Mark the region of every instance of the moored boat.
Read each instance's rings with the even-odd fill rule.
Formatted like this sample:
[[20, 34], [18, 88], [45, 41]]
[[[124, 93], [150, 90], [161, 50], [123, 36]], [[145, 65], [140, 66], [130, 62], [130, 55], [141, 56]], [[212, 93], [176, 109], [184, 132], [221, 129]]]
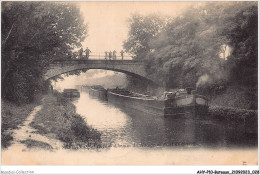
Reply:
[[103, 100], [107, 100], [107, 90], [103, 87], [99, 85], [93, 85], [95, 86], [91, 86], [89, 89], [89, 95], [91, 95], [93, 97]]
[[76, 89], [64, 89], [62, 95], [63, 93], [63, 97], [70, 98], [79, 98], [80, 96], [80, 92]]
[[159, 98], [141, 94], [134, 93], [129, 91], [125, 89], [112, 89], [107, 92], [107, 97], [108, 101], [119, 105], [128, 108], [136, 109], [144, 112], [158, 116], [164, 116], [166, 117], [179, 115], [192, 114], [193, 116], [206, 114], [208, 111], [208, 100], [205, 96], [197, 94], [196, 91], [188, 89], [180, 89], [173, 92], [165, 92], [163, 98], [159, 100]]

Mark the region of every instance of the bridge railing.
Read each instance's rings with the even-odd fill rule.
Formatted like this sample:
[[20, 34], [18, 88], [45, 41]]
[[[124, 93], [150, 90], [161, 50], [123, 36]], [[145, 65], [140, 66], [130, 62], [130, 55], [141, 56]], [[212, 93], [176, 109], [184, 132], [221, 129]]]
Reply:
[[62, 66], [74, 64], [74, 65], [77, 64], [127, 64], [131, 65], [134, 64], [139, 65], [143, 63], [143, 61], [135, 60], [106, 60], [90, 59], [86, 60], [88, 59], [58, 59], [60, 60], [55, 60], [49, 65], [51, 66], [60, 65]]
[[[91, 52], [89, 56], [89, 59], [109, 59], [109, 55], [107, 52], [107, 57], [104, 52]], [[120, 60], [118, 59], [122, 60], [122, 57], [120, 53], [118, 53], [115, 55], [112, 54], [111, 59], [112, 60]], [[123, 60], [132, 60], [133, 56], [127, 53], [124, 53], [123, 56]], [[86, 56], [85, 51], [82, 56], [81, 57], [81, 58], [80, 57], [80, 55], [74, 55], [74, 59], [78, 59], [82, 59], [86, 58]]]

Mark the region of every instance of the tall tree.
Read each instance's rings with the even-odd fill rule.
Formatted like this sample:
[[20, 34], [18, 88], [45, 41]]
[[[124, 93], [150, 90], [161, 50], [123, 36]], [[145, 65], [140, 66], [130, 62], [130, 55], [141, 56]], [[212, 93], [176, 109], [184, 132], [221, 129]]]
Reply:
[[[125, 46], [136, 54], [137, 58], [146, 60], [147, 73], [161, 84], [173, 88], [190, 86], [194, 87], [202, 85], [215, 86], [220, 86], [233, 81], [240, 82], [244, 85], [252, 84], [257, 85], [257, 7], [255, 3], [249, 2], [232, 2], [218, 3], [214, 2], [212, 3], [206, 3], [202, 6], [196, 7], [191, 7], [180, 15], [167, 21], [166, 24], [156, 30], [147, 30], [143, 22], [146, 17], [136, 17], [130, 24], [130, 34]], [[231, 48], [232, 52], [228, 54], [229, 58], [221, 59], [220, 55], [223, 54], [223, 46]], [[163, 24], [166, 22], [159, 22]]]
[[164, 26], [166, 22], [162, 16], [154, 14], [146, 16], [143, 16], [139, 14], [135, 14], [130, 18], [129, 19], [129, 23], [130, 29], [128, 35], [128, 39], [124, 42], [124, 46], [125, 50], [135, 56], [134, 59], [144, 59], [146, 55], [150, 50], [149, 43], [151, 39], [157, 36], [160, 31]]
[[150, 41], [150, 44], [154, 52], [150, 53], [148, 58], [152, 61], [147, 60], [149, 64], [148, 68], [154, 79], [161, 77], [161, 83], [165, 83], [170, 88], [183, 87], [190, 86], [195, 87], [199, 77], [207, 73], [212, 77], [216, 77], [220, 76], [220, 72], [223, 72], [221, 64], [222, 61], [219, 57], [220, 46], [225, 43], [224, 37], [220, 37], [217, 33], [218, 20], [210, 13], [216, 12], [216, 10], [208, 12], [203, 8], [197, 8], [191, 7], [181, 15], [171, 20], [157, 37]]
[[62, 58], [66, 58], [66, 56], [73, 48], [81, 46], [80, 42], [83, 41], [87, 33], [87, 26], [84, 24], [78, 7], [72, 3], [48, 2], [2, 2], [2, 46], [2, 72], [1, 76], [2, 80], [2, 98], [21, 103], [32, 101], [34, 96], [43, 86], [42, 76], [44, 73], [44, 69], [53, 59]]
[[222, 29], [224, 35], [228, 38], [229, 44], [232, 49], [232, 54], [228, 61], [232, 70], [232, 79], [236, 82], [241, 85], [247, 86], [256, 87], [258, 78], [257, 79], [258, 51], [258, 7], [254, 2], [240, 3], [240, 6], [231, 9], [233, 14], [225, 17], [226, 24], [225, 22]]

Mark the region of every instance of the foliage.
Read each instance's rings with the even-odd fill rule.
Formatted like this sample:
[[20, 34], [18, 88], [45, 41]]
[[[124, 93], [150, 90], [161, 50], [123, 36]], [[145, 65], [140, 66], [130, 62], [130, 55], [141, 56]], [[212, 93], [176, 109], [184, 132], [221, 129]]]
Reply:
[[25, 144], [27, 148], [40, 148], [48, 150], [52, 150], [53, 148], [52, 146], [47, 143], [44, 142], [31, 139], [25, 139], [27, 140], [22, 140], [21, 143]]
[[210, 105], [217, 106], [226, 106], [235, 108], [250, 109], [257, 109], [258, 105], [257, 103], [257, 99], [256, 90], [246, 86], [229, 85], [229, 86], [223, 89], [219, 89], [212, 87], [215, 88], [211, 91], [215, 90], [215, 92], [207, 92], [208, 90], [212, 90], [210, 89], [205, 89], [207, 90], [206, 92], [201, 89], [200, 88], [200, 92], [203, 94], [206, 94], [210, 101]]
[[87, 31], [86, 25], [83, 24], [83, 20], [80, 15], [79, 8], [72, 3], [50, 2], [2, 2], [2, 32], [1, 36], [2, 40], [2, 77], [2, 98], [12, 101], [20, 103], [32, 101], [35, 94], [36, 94], [44, 88], [44, 83], [42, 76], [44, 73], [44, 68], [54, 59], [61, 59], [70, 52], [73, 48], [81, 46], [80, 42], [85, 38]]
[[70, 116], [68, 120], [63, 121], [61, 121], [66, 123], [62, 123], [63, 127], [59, 128], [59, 129], [57, 133], [58, 138], [62, 141], [65, 142], [65, 148], [74, 148], [75, 146], [88, 145], [89, 147], [93, 147], [100, 146], [100, 140], [101, 134], [96, 130], [92, 128], [87, 126], [86, 123], [82, 117], [78, 115], [72, 115], [74, 116]]
[[[157, 36], [166, 24], [167, 20], [166, 21], [166, 17], [163, 17], [157, 14], [153, 14], [146, 16], [144, 16], [139, 14], [135, 14], [128, 19], [130, 29], [128, 34], [128, 38], [124, 43], [124, 47], [126, 51], [126, 52], [130, 53], [134, 56], [133, 59], [142, 60], [147, 56], [150, 51], [151, 53], [150, 43], [151, 39], [152, 39]], [[146, 89], [146, 86], [135, 78], [131, 76], [126, 76], [128, 83], [128, 88], [134, 89], [135, 91], [140, 92], [144, 90], [142, 89]]]
[[240, 109], [235, 108], [227, 107], [211, 106], [209, 109], [210, 117], [215, 118], [213, 119], [224, 120], [244, 120], [248, 122], [254, 122], [254, 124], [257, 120], [257, 115], [258, 115], [256, 110], [252, 110]]
[[128, 40], [124, 42], [124, 46], [125, 50], [135, 56], [135, 59], [143, 59], [146, 54], [150, 51], [149, 43], [151, 38], [155, 37], [158, 34], [165, 24], [165, 22], [161, 16], [154, 14], [146, 16], [143, 16], [139, 14], [135, 14], [129, 19], [130, 27], [129, 35]]
[[238, 82], [238, 84], [242, 85], [246, 85], [252, 87], [257, 87], [257, 69], [258, 61], [257, 63], [258, 51], [258, 6], [254, 3], [242, 3], [244, 4], [237, 7], [234, 7], [230, 9], [234, 16], [228, 16], [225, 20], [230, 22], [223, 25], [223, 34], [228, 38], [229, 44], [232, 48], [232, 55], [228, 61], [229, 65], [232, 69], [231, 75], [234, 81]]
[[234, 124], [234, 126], [244, 126], [243, 128], [245, 133], [252, 134], [256, 135], [254, 134], [258, 133], [258, 114], [257, 110], [250, 110], [242, 109], [227, 107], [214, 106], [210, 106], [209, 111], [209, 115], [205, 116], [206, 118], [204, 119], [209, 120], [215, 120], [227, 122], [229, 125]]
[[[148, 58], [149, 68], [156, 78], [157, 74], [163, 78], [161, 83], [165, 82], [166, 86], [173, 88], [190, 86], [195, 87], [200, 77], [206, 74], [210, 77], [206, 79], [225, 80], [225, 75], [226, 73], [223, 64], [223, 60], [219, 58], [220, 47], [227, 42], [225, 38], [219, 35], [219, 27], [218, 29], [220, 18], [215, 14], [217, 9], [216, 6], [209, 5], [211, 6], [200, 8], [190, 8], [180, 16], [175, 18], [169, 22], [164, 31], [159, 34], [158, 37], [154, 38], [151, 43], [155, 51], [149, 54]], [[153, 61], [149, 60], [152, 56]], [[207, 8], [209, 8], [215, 9], [213, 10]], [[209, 9], [206, 12], [205, 9]]]
[[[257, 14], [257, 5], [253, 2], [227, 2], [223, 3], [216, 2], [206, 3], [203, 6], [191, 7], [180, 15], [171, 19], [167, 18], [159, 17], [153, 19], [164, 19], [158, 23], [166, 25], [160, 25], [154, 30], [147, 30], [150, 26], [143, 22], [151, 18], [148, 16], [133, 16], [130, 25], [129, 37], [125, 43], [125, 49], [136, 54], [136, 58], [145, 60], [147, 74], [158, 83], [168, 88], [195, 87], [212, 88], [210, 89], [219, 88], [231, 84], [242, 85], [248, 87], [253, 87], [257, 85]], [[232, 49], [229, 57], [224, 53], [227, 46]], [[220, 54], [225, 55], [225, 59], [220, 58]]]

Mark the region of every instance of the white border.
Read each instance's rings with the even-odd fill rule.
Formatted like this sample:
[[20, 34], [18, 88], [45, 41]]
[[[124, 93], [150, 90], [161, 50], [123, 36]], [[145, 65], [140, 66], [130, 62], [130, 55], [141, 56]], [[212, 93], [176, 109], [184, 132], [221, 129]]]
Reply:
[[[222, 171], [243, 170], [259, 170], [259, 161], [257, 166], [252, 166], [195, 166], [138, 166], [22, 166], [0, 165], [0, 171], [10, 172], [6, 174], [31, 174], [25, 172], [29, 171], [33, 171], [33, 174], [197, 174], [197, 170], [213, 170]], [[258, 14], [258, 42], [259, 40], [259, 23], [260, 19]], [[258, 83], [258, 97], [260, 97], [259, 86], [259, 80]], [[258, 135], [258, 149], [259, 147], [259, 140], [260, 136]], [[258, 110], [260, 106], [258, 98]], [[57, 1], [67, 1], [65, 0], [54, 0]], [[14, 1], [23, 1], [21, 0], [11, 0]], [[260, 54], [258, 50], [258, 59]], [[258, 78], [260, 74], [258, 69]], [[258, 152], [258, 161], [259, 159], [259, 150]], [[258, 68], [260, 64], [258, 60]], [[248, 2], [250, 0], [243, 0]], [[144, 1], [150, 1], [148, 0], [141, 0]], [[199, 0], [202, 1], [208, 1], [206, 0]], [[235, 0], [228, 0], [231, 1], [237, 1]], [[242, 0], [236, 0], [241, 2]], [[258, 127], [260, 122], [258, 121]], [[258, 128], [258, 132], [259, 134], [259, 126]], [[76, 0], [70, 0], [73, 1], [78, 1]], [[95, 0], [98, 1], [102, 1], [102, 0]], [[258, 12], [260, 8], [258, 7]], [[50, 1], [52, 0], [45, 0]], [[120, 0], [113, 0], [118, 1]], [[179, 0], [172, 0], [177, 1]], [[259, 44], [258, 49], [259, 51]], [[133, 1], [139, 1], [135, 0]], [[218, 1], [214, 0], [212, 1]], [[1, 164], [1, 158], [0, 161]], [[104, 1], [108, 0], [103, 0]], [[0, 127], [1, 129], [1, 124]], [[0, 155], [1, 157], [1, 152]]]

